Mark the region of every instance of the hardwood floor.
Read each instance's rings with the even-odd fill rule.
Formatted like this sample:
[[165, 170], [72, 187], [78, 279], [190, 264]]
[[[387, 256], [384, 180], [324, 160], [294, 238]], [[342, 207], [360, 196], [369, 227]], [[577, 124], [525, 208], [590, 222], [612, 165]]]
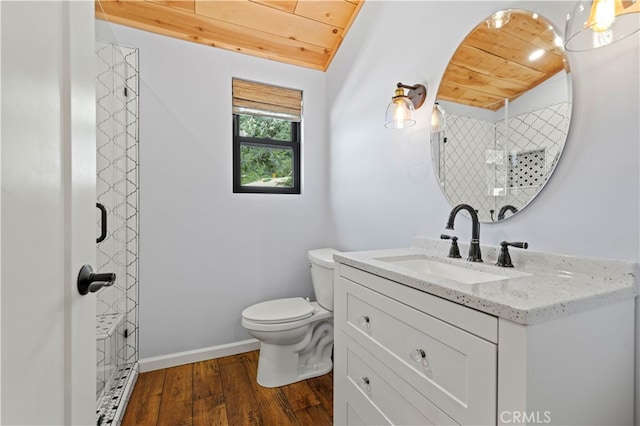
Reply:
[[278, 388], [262, 388], [256, 381], [258, 350], [242, 354], [140, 374], [133, 391], [122, 422], [122, 426], [171, 425], [199, 426], [204, 425], [315, 425], [331, 425], [333, 417], [333, 371], [322, 376]]

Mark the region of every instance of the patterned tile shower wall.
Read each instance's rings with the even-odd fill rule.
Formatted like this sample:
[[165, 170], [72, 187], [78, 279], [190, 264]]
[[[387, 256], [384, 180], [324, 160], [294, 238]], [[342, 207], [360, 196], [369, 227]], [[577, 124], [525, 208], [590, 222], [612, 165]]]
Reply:
[[570, 110], [568, 102], [561, 102], [547, 107], [512, 117], [509, 121], [508, 130], [503, 121], [496, 123], [497, 143], [496, 149], [503, 150], [508, 153], [508, 159], [506, 171], [509, 180], [507, 184], [509, 189], [501, 205], [512, 204], [519, 209], [526, 205], [545, 183], [559, 158], [568, 129], [570, 120]]
[[489, 209], [493, 208], [495, 201], [487, 192], [486, 174], [487, 174], [485, 151], [494, 147], [495, 131], [493, 123], [463, 116], [447, 115], [447, 130], [440, 133], [439, 148], [439, 169], [440, 183], [451, 205], [455, 205], [463, 203], [469, 204], [479, 211], [482, 220], [486, 222]]
[[[97, 397], [108, 391], [105, 387], [109, 384], [113, 373], [124, 365], [136, 363], [138, 359], [138, 242], [139, 232], [138, 199], [138, 50], [98, 41], [96, 45], [96, 52], [98, 76], [96, 82], [97, 110], [97, 201], [105, 206], [107, 213], [107, 238], [97, 245], [97, 270], [115, 272], [117, 276], [116, 283], [111, 287], [102, 289], [97, 295]], [[99, 235], [100, 221], [98, 217], [97, 226]]]
[[493, 123], [465, 116], [447, 115], [447, 131], [435, 136], [438, 148], [433, 151], [440, 183], [451, 205], [466, 203], [477, 209], [481, 221], [487, 222], [495, 218], [500, 207], [510, 204], [522, 209], [540, 189], [557, 163], [569, 124], [570, 109], [566, 101], [510, 118], [507, 126], [504, 120]]

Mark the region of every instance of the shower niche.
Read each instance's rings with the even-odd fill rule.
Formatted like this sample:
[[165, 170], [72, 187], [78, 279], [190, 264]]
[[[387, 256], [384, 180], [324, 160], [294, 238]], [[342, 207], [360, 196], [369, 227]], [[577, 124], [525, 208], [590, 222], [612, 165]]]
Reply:
[[[96, 395], [98, 424], [119, 424], [138, 373], [138, 269], [139, 227], [138, 202], [139, 197], [138, 174], [138, 50], [108, 42], [96, 41], [97, 76], [96, 81], [96, 135], [97, 181], [96, 185], [97, 205], [96, 213], [97, 239], [97, 270], [114, 271], [117, 277], [115, 284], [96, 293], [96, 360], [97, 364]], [[103, 216], [100, 209], [106, 210], [106, 232], [103, 232]]]

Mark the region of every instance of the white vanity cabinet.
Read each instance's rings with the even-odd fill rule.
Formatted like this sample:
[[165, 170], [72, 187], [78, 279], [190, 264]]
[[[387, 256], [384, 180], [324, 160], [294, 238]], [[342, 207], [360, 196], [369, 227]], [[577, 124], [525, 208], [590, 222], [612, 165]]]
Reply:
[[633, 424], [634, 366], [634, 300], [629, 299], [532, 325], [523, 325], [461, 305], [343, 263], [337, 263], [334, 279], [335, 344], [334, 349], [334, 424], [486, 425], [507, 424]]

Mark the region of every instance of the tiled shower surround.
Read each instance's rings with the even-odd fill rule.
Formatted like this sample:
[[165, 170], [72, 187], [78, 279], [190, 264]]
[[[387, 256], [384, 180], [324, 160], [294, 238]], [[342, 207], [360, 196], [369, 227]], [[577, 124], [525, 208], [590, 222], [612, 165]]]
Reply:
[[[138, 202], [138, 50], [113, 44], [96, 41], [96, 53], [98, 74], [96, 82], [97, 144], [97, 202], [105, 206], [107, 213], [107, 236], [105, 240], [97, 244], [97, 270], [103, 272], [115, 272], [117, 277], [115, 284], [111, 287], [104, 288], [97, 293], [97, 381], [96, 390], [98, 423], [103, 424], [119, 424], [131, 390], [137, 376], [138, 346], [138, 245], [139, 229]], [[101, 224], [99, 217], [97, 221], [98, 235]]]
[[447, 197], [452, 205], [466, 203], [477, 209], [480, 220], [487, 222], [496, 220], [498, 212], [503, 205], [514, 205], [519, 211], [539, 191], [558, 161], [569, 125], [570, 105], [565, 101], [509, 118], [507, 126], [504, 119], [494, 123], [465, 116], [447, 115], [447, 130], [433, 135], [435, 146], [433, 150], [440, 182]]

